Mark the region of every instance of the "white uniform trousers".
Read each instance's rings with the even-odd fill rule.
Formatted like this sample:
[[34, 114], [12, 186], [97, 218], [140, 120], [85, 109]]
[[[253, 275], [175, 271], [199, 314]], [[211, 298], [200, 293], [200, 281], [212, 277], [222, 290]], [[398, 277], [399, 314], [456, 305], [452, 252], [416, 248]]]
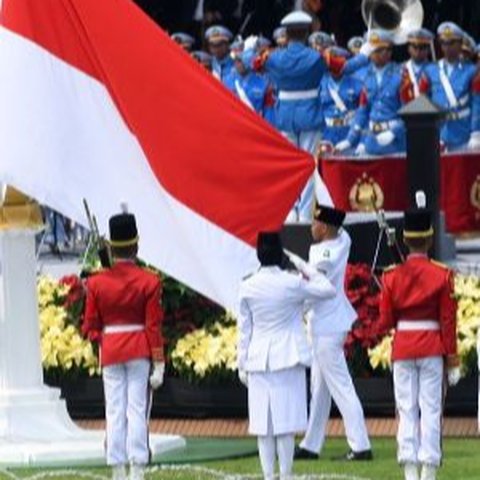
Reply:
[[[294, 211], [292, 215], [289, 215], [290, 218], [297, 217], [298, 221], [302, 222], [311, 223], [313, 209], [314, 191], [314, 181], [312, 176], [305, 186], [299, 198], [294, 205]], [[317, 146], [321, 139], [321, 134], [320, 130], [312, 130], [310, 131], [303, 131], [299, 133], [289, 132], [282, 132], [284, 136], [299, 148], [312, 154], [313, 155]]]
[[397, 436], [398, 450], [397, 457], [399, 463], [422, 463], [439, 467], [441, 459], [441, 428], [443, 397], [443, 381], [444, 363], [441, 355], [410, 360], [402, 360], [393, 362], [394, 391], [399, 420]]
[[330, 414], [332, 396], [343, 418], [348, 444], [353, 451], [363, 451], [371, 448], [362, 407], [355, 390], [348, 368], [344, 353], [344, 343], [347, 333], [345, 332], [315, 336], [313, 340], [314, 356], [311, 372], [311, 400], [307, 431], [300, 445], [304, 449], [317, 453], [322, 449], [325, 439], [327, 425]]
[[307, 424], [307, 416], [306, 371], [304, 366], [297, 366], [276, 371], [258, 372], [248, 372], [248, 401], [249, 423], [249, 433], [256, 436], [293, 434], [304, 431]]
[[103, 367], [103, 379], [106, 409], [106, 449], [107, 465], [113, 466], [125, 464], [129, 462], [143, 466], [149, 462], [148, 427], [147, 413], [149, 406], [149, 385], [150, 359], [136, 359], [127, 362]]

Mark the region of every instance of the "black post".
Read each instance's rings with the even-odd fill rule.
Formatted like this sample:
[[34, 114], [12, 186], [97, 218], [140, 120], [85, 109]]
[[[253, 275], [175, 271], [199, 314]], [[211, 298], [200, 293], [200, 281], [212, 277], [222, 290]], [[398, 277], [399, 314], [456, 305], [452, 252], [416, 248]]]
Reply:
[[407, 132], [407, 175], [409, 203], [411, 207], [415, 206], [415, 191], [422, 190], [426, 193], [427, 207], [431, 209], [433, 213], [434, 231], [434, 244], [432, 250], [432, 258], [441, 258], [441, 237], [444, 233], [444, 223], [441, 215], [439, 202], [440, 188], [440, 157], [439, 134], [439, 123], [445, 114], [426, 97], [422, 95], [399, 110], [400, 117], [405, 121]]

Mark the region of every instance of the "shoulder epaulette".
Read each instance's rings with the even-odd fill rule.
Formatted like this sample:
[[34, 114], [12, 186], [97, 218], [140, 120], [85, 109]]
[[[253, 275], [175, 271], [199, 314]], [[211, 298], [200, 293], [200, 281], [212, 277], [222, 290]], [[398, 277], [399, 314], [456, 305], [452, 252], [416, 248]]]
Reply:
[[443, 263], [433, 259], [430, 259], [431, 263], [432, 263], [437, 266], [441, 267], [445, 269], [450, 270], [450, 267], [447, 265]]

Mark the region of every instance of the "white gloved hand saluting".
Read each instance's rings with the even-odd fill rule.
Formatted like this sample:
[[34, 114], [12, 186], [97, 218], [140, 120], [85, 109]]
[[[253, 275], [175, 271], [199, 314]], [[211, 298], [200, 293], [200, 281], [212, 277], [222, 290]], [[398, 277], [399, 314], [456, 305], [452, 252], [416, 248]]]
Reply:
[[380, 146], [386, 146], [392, 143], [395, 138], [395, 137], [394, 133], [390, 130], [386, 130], [386, 131], [379, 133], [376, 137], [377, 141]]
[[150, 385], [154, 390], [158, 388], [162, 385], [164, 380], [165, 364], [164, 362], [154, 362], [153, 365], [153, 369], [149, 379], [150, 383]]
[[317, 270], [300, 257], [292, 252], [288, 251], [289, 250], [284, 249], [285, 254], [286, 254], [290, 261], [300, 273], [309, 278], [311, 278], [317, 274]]

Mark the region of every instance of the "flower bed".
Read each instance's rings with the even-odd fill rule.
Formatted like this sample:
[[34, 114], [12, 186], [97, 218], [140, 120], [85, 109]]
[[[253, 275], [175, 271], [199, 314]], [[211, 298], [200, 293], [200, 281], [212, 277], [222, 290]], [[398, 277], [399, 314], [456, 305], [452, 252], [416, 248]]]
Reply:
[[[164, 334], [166, 338], [167, 370], [166, 384], [155, 396], [154, 414], [181, 414], [199, 416], [207, 416], [216, 412], [236, 416], [245, 411], [246, 394], [237, 379], [236, 364], [236, 339], [237, 335], [235, 319], [218, 306], [171, 279], [164, 278], [163, 306], [165, 310]], [[47, 381], [62, 387], [70, 409], [84, 416], [88, 414], [90, 404], [94, 416], [102, 415], [103, 392], [99, 380], [95, 388], [85, 383], [85, 379], [98, 377], [100, 373], [96, 348], [80, 336], [79, 327], [82, 320], [85, 293], [82, 281], [77, 276], [69, 276], [58, 281], [40, 276], [38, 283], [42, 361]], [[390, 383], [378, 388], [378, 383], [365, 384], [364, 379], [375, 377], [391, 383], [390, 368], [391, 337], [386, 337], [379, 343], [372, 333], [379, 316], [379, 290], [367, 265], [348, 265], [346, 279], [346, 293], [359, 315], [345, 345], [348, 361], [367, 412], [387, 413], [393, 411], [393, 404], [388, 402], [391, 390]], [[477, 277], [456, 275], [455, 294], [458, 300], [457, 322], [458, 326], [458, 348], [462, 361], [462, 374], [472, 379], [472, 373], [476, 371], [476, 332], [480, 323], [480, 281]], [[475, 402], [473, 381], [463, 382], [452, 394], [456, 405], [465, 407]], [[468, 382], [468, 400], [465, 404], [460, 391]], [[219, 410], [214, 403], [221, 398], [224, 406]], [[198, 410], [191, 410], [196, 398]], [[377, 390], [385, 395], [374, 398]]]

